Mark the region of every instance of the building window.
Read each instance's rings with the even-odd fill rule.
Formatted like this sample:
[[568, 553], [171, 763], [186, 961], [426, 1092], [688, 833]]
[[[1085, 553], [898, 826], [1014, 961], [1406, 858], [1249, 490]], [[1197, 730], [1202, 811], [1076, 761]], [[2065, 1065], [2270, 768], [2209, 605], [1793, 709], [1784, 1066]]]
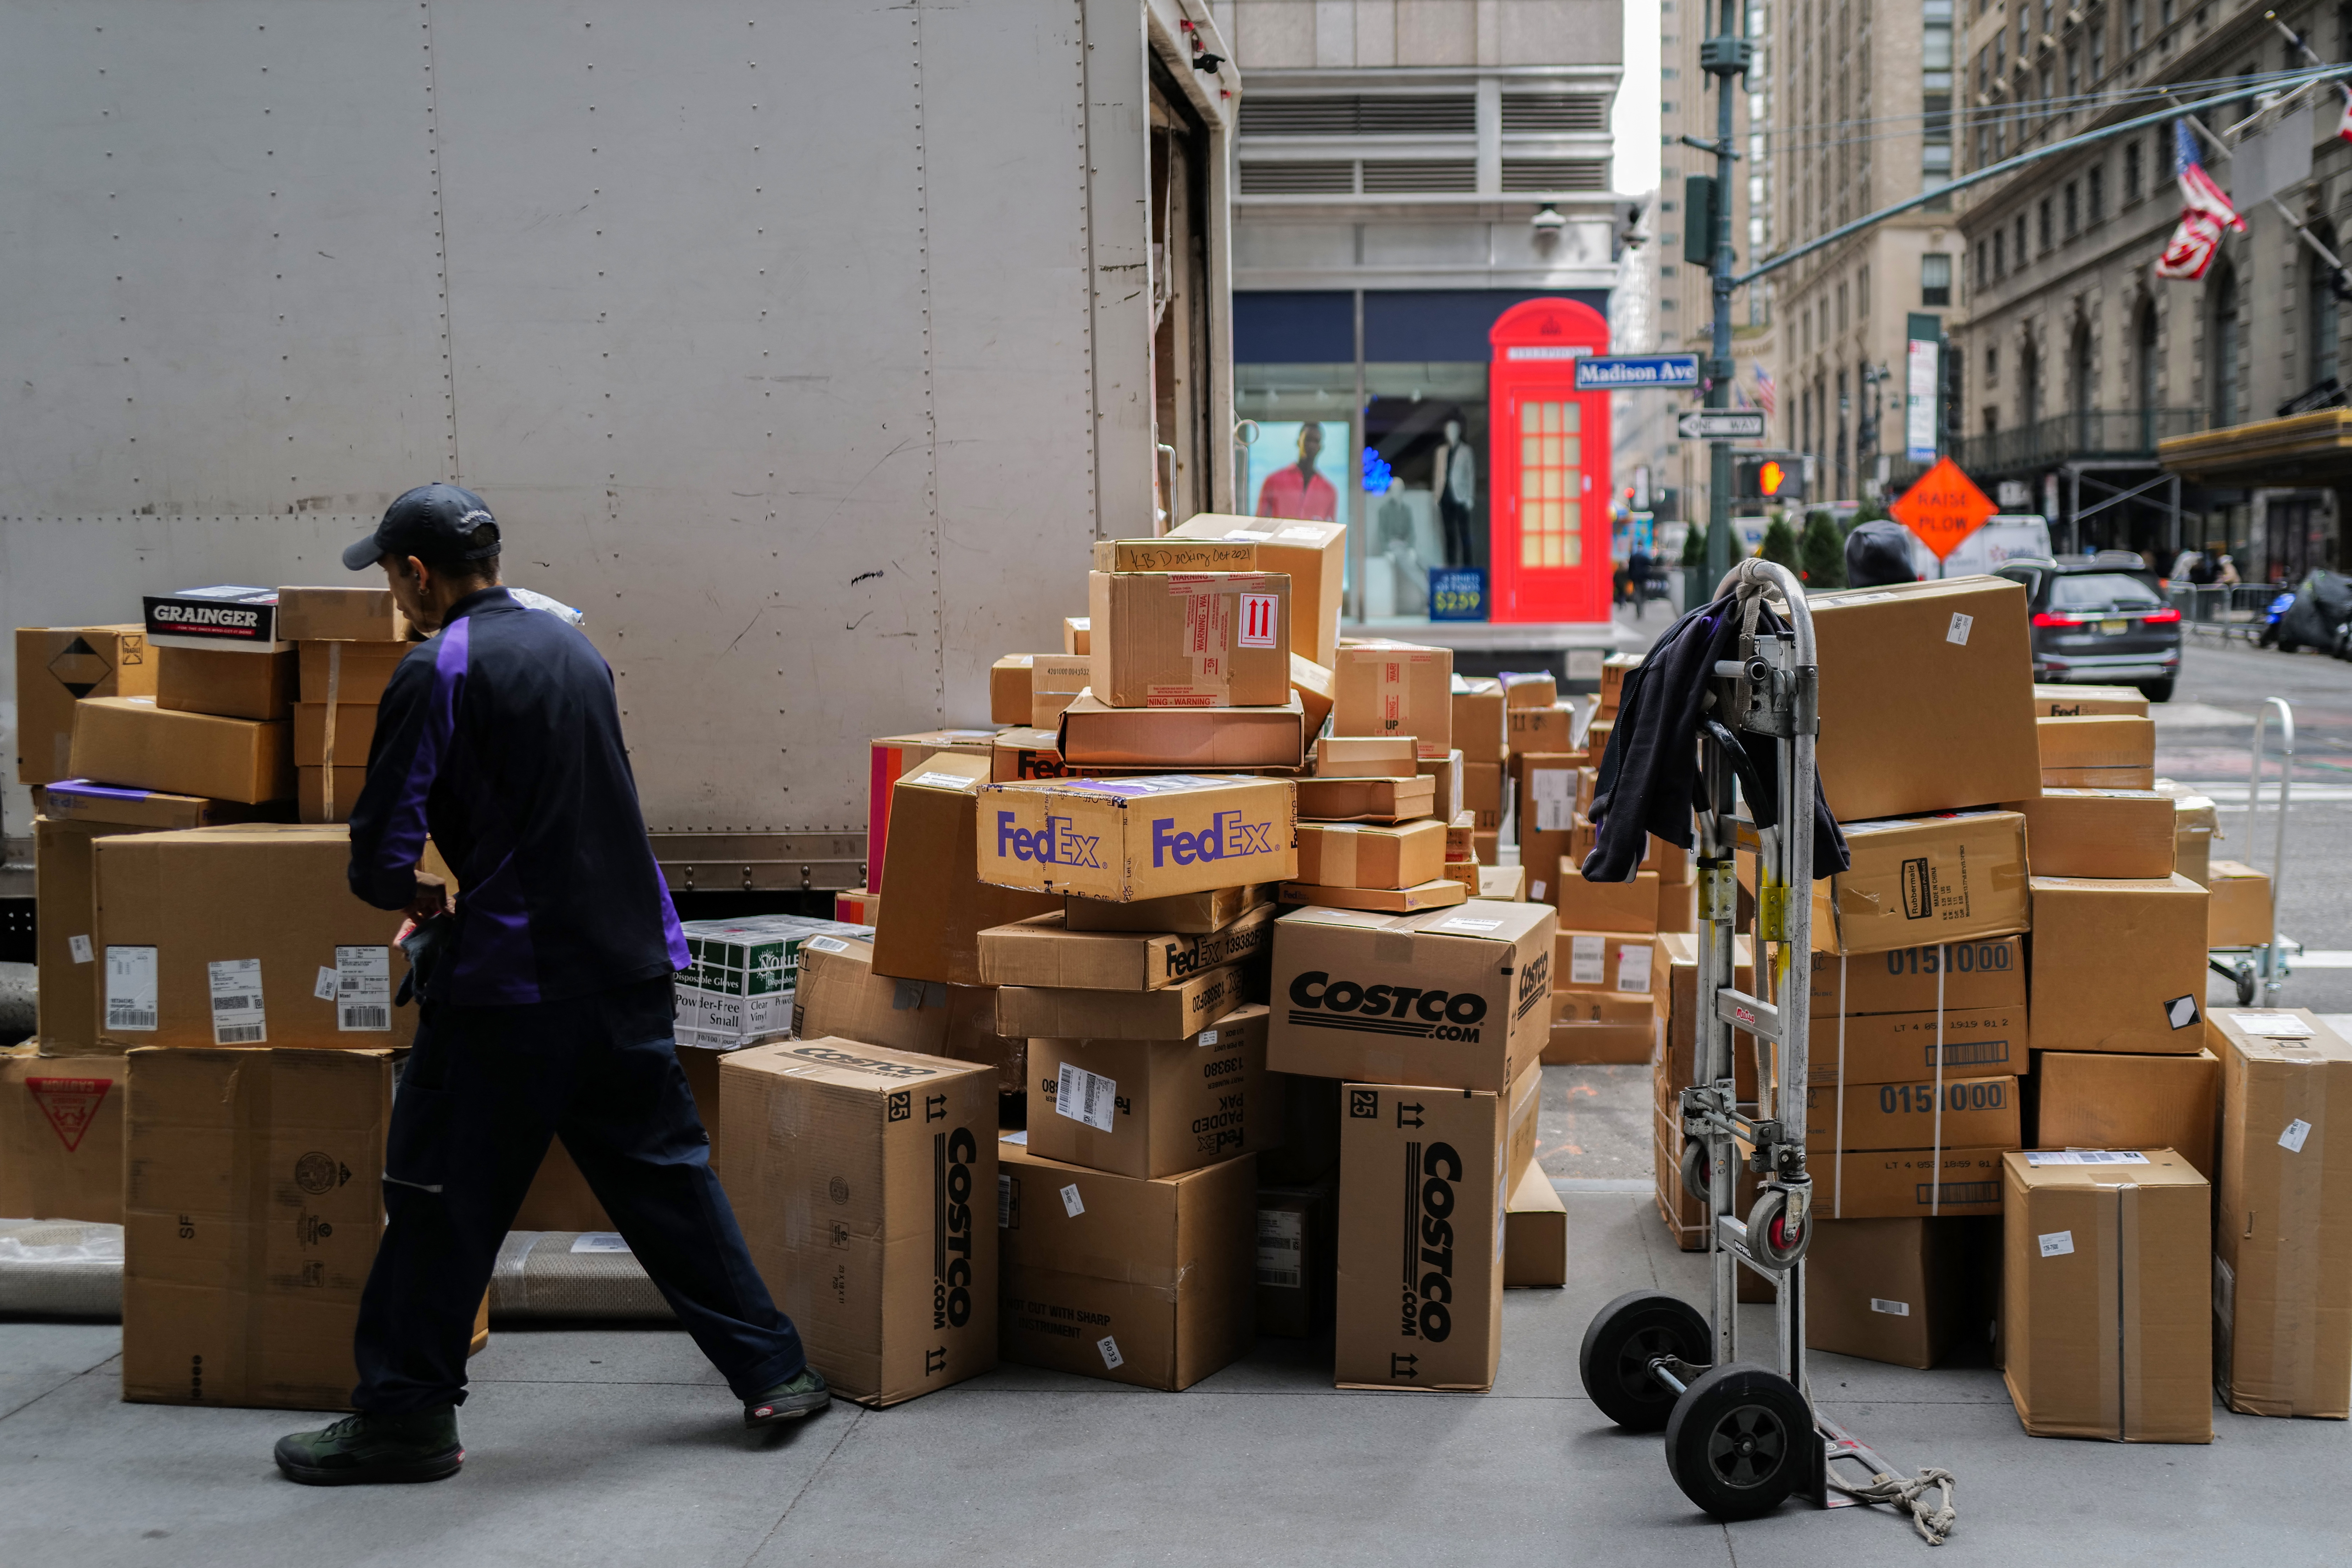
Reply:
[[2053, 208], [2051, 199], [2043, 196], [2037, 205], [2037, 235], [2040, 251], [2045, 253], [2053, 247]]
[[2076, 237], [2079, 231], [2078, 197], [2078, 184], [2070, 181], [2063, 189], [2063, 236], [2070, 240]]
[[1992, 73], [1997, 81], [2005, 77], [2007, 70], [2006, 56], [2007, 36], [2005, 31], [1995, 34], [1992, 47], [1993, 56]]
[[1990, 276], [1996, 280], [2005, 278], [2007, 268], [2005, 250], [2005, 230], [1995, 231], [1992, 239], [1992, 270]]
[[[2329, 268], [2318, 256], [2305, 248], [2307, 356], [2310, 384], [2315, 385], [2339, 376], [2339, 306]], [[2325, 224], [2315, 224], [2312, 236], [2332, 251], [2336, 244], [2333, 231]]]
[[2015, 223], [2013, 242], [2016, 265], [2021, 270], [2028, 264], [2030, 254], [2027, 243], [2027, 218], [2023, 213], [2020, 213]]
[[2086, 178], [2087, 222], [2095, 226], [2103, 221], [2105, 215], [2105, 195], [2103, 165], [2095, 164], [2088, 172]]
[[1951, 295], [1952, 269], [1950, 254], [1947, 253], [1927, 253], [1923, 255], [1921, 264], [1921, 302], [1924, 307], [1948, 307], [1952, 303]]
[[2000, 362], [1997, 345], [1987, 345], [1984, 355], [1984, 368], [1987, 386], [1998, 386]]
[[2080, 52], [2078, 48], [2070, 45], [2064, 52], [2066, 89], [2070, 101], [2080, 94]]
[[2089, 45], [2090, 78], [2095, 85], [2103, 79], [2105, 69], [2106, 17], [2103, 14], [2093, 17]]
[[2243, 418], [2244, 405], [2239, 363], [2241, 335], [2237, 283], [2233, 269], [2225, 259], [2217, 265], [2209, 287], [2210, 317], [2207, 337], [2209, 355], [2208, 374], [2211, 424], [2216, 429], [2234, 426]]
[[1836, 329], [1842, 334], [1848, 329], [1848, 288], [1844, 282], [1839, 282], [1836, 292]]
[[1954, 51], [1951, 0], [1922, 0], [1922, 80], [1924, 121], [1922, 137], [1922, 191], [1932, 191], [1948, 183], [1952, 173], [1951, 115]]
[[1857, 321], [1867, 321], [1870, 312], [1870, 271], [1868, 266], [1859, 268], [1857, 278]]
[[1975, 286], [1980, 289], [1991, 279], [1992, 275], [1987, 270], [1988, 243], [1980, 238], [1977, 244], [1975, 264]]
[[2143, 16], [2144, 0], [2126, 0], [2126, 45], [2127, 53], [2137, 53], [2143, 42]]
[[2126, 143], [2124, 150], [2124, 195], [2126, 205], [2135, 204], [2142, 198], [2142, 152], [2140, 143], [2136, 140]]

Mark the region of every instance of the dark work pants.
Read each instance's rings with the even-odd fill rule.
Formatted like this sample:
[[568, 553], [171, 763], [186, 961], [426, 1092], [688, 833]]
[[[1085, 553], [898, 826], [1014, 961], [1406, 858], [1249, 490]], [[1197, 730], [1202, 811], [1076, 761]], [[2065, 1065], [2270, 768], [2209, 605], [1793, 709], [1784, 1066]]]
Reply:
[[806, 1362], [795, 1328], [777, 1309], [750, 1258], [729, 1202], [709, 1163], [709, 1141], [672, 1044], [672, 981], [667, 976], [572, 1000], [488, 1008], [436, 1005], [425, 1011], [395, 1098], [388, 1141], [384, 1194], [389, 1223], [362, 1296], [356, 1334], [357, 1409], [388, 1415], [463, 1401], [472, 1325], [499, 1248], [554, 1135], [559, 1134], [613, 1221], [691, 1335], [739, 1397], [748, 1400], [800, 1373]]
[[1439, 500], [1439, 510], [1444, 535], [1444, 546], [1448, 565], [1467, 568], [1475, 563], [1471, 536], [1471, 508], [1441, 494]]

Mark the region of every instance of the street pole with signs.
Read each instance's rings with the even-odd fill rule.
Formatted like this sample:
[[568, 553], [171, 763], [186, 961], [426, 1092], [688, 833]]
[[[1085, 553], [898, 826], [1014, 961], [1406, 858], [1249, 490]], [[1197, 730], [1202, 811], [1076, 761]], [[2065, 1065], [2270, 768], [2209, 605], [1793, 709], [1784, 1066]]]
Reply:
[[[1713, 321], [1704, 403], [1706, 408], [1729, 408], [1734, 374], [1731, 309], [1735, 260], [1732, 229], [1732, 195], [1738, 153], [1733, 142], [1735, 84], [1753, 62], [1753, 45], [1744, 35], [1744, 6], [1736, 0], [1717, 0], [1717, 32], [1701, 44], [1701, 68], [1715, 79], [1717, 89], [1717, 139], [1711, 148], [1689, 136], [1683, 139], [1699, 151], [1712, 151], [1716, 160], [1709, 214]], [[1717, 437], [1709, 441], [1710, 477], [1706, 560], [1707, 591], [1731, 568], [1732, 450], [1728, 438]]]

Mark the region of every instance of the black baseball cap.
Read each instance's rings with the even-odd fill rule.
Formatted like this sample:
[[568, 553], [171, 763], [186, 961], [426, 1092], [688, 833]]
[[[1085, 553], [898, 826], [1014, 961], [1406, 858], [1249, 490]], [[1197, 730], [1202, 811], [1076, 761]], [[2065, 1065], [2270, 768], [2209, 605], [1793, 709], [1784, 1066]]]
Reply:
[[[481, 561], [499, 555], [501, 548], [498, 523], [484, 501], [473, 492], [453, 485], [435, 483], [410, 489], [394, 500], [375, 530], [342, 552], [343, 563], [352, 571], [366, 571], [388, 554], [402, 559], [413, 555], [427, 561]], [[488, 541], [480, 539], [479, 530], [488, 529]]]

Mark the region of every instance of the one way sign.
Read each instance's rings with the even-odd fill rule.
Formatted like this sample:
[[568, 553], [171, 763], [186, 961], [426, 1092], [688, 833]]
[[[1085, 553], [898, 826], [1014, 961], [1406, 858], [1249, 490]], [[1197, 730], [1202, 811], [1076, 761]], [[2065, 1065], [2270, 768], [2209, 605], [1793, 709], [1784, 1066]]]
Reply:
[[1691, 410], [1678, 416], [1677, 429], [1679, 437], [1685, 439], [1762, 439], [1765, 435], [1765, 417], [1760, 410]]

